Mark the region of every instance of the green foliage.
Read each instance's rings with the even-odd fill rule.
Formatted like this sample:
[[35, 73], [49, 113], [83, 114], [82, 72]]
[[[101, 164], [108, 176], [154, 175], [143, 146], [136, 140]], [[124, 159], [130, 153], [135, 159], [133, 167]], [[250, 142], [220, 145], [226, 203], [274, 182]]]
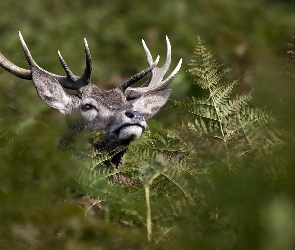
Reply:
[[[150, 132], [130, 146], [120, 171], [110, 173], [110, 169], [101, 167], [109, 160], [111, 156], [98, 154], [87, 147], [87, 151], [78, 151], [88, 143], [87, 139], [72, 150], [84, 153], [73, 156], [55, 150], [58, 138], [66, 129], [62, 116], [41, 102], [31, 84], [18, 79], [1, 70], [0, 117], [0, 249], [223, 249], [294, 249], [295, 215], [294, 192], [295, 188], [294, 153], [295, 142], [294, 93], [294, 64], [285, 70], [285, 44], [294, 34], [294, 4], [286, 1], [241, 1], [197, 0], [101, 1], [38, 1], [34, 0], [22, 1], [0, 1], [1, 16], [0, 21], [1, 52], [18, 65], [27, 68], [17, 35], [18, 29], [22, 32], [36, 61], [47, 70], [59, 74], [64, 74], [55, 51], [60, 50], [74, 73], [83, 72], [84, 66], [82, 37], [86, 37], [92, 52], [93, 64], [92, 82], [103, 88], [112, 88], [147, 66], [139, 39], [144, 38], [153, 53], [165, 53], [164, 35], [169, 35], [173, 51], [172, 65], [181, 57], [186, 63], [191, 57], [191, 49], [196, 43], [195, 33], [207, 40], [206, 46], [212, 49], [234, 69], [231, 73], [222, 69], [219, 60], [216, 67], [211, 66], [211, 74], [217, 77], [212, 80], [216, 93], [189, 82], [200, 77], [185, 73], [190, 67], [203, 69], [211, 64], [185, 65], [173, 82], [174, 98], [180, 99], [190, 96], [186, 102], [175, 102], [150, 122]], [[278, 131], [285, 131], [285, 145], [279, 146]], [[222, 109], [212, 107], [212, 93], [216, 104], [221, 103]], [[150, 231], [151, 243], [147, 241], [147, 223]], [[166, 128], [173, 125], [173, 129], [161, 131], [160, 127]], [[150, 222], [146, 218], [150, 209]], [[236, 81], [231, 80], [250, 74]], [[256, 109], [265, 105], [269, 108]], [[231, 126], [237, 129], [231, 133]], [[254, 88], [255, 92], [247, 91]]]
[[[255, 217], [261, 201], [267, 201], [268, 193], [272, 193], [274, 181], [285, 170], [281, 159], [277, 154], [283, 145], [274, 126], [274, 116], [265, 109], [250, 107], [251, 92], [240, 95], [234, 95], [234, 88], [239, 82], [226, 79], [229, 69], [224, 69], [211, 52], [207, 52], [203, 42], [198, 38], [199, 44], [196, 48], [189, 72], [193, 75], [194, 82], [202, 88], [207, 95], [189, 98], [185, 101], [173, 101], [173, 105], [177, 108], [183, 119], [182, 125], [177, 125], [172, 129], [161, 129], [155, 121], [150, 128], [140, 139], [132, 143], [127, 152], [123, 165], [119, 170], [113, 169], [110, 160], [113, 154], [126, 150], [121, 147], [111, 154], [105, 154], [93, 149], [92, 144], [100, 140], [104, 134], [88, 133], [75, 138], [68, 134], [63, 137], [69, 139], [67, 147], [73, 157], [65, 156], [72, 170], [70, 175], [60, 174], [64, 181], [59, 181], [55, 188], [51, 188], [45, 200], [39, 193], [32, 197], [33, 201], [27, 201], [28, 207], [19, 207], [20, 211], [25, 211], [26, 215], [11, 222], [5, 220], [1, 229], [10, 228], [2, 237], [15, 241], [13, 248], [25, 248], [42, 249], [41, 245], [46, 241], [45, 248], [55, 246], [71, 249], [93, 248], [98, 240], [101, 247], [113, 249], [127, 247], [132, 249], [145, 248], [160, 248], [213, 249], [218, 245], [222, 249], [232, 249], [243, 243], [243, 237], [248, 238], [247, 227], [259, 227], [259, 222], [248, 219], [250, 215]], [[14, 140], [13, 133], [18, 133], [18, 138], [22, 140], [31, 136], [26, 131], [27, 124], [19, 124], [16, 130], [10, 130], [3, 126], [2, 140], [2, 151], [5, 152], [3, 145], [10, 140], [16, 149], [26, 150]], [[35, 185], [22, 186], [23, 181], [20, 177], [21, 192], [28, 196], [32, 189], [48, 187], [50, 181], [42, 180], [42, 171], [26, 174]], [[1, 185], [2, 194], [8, 193], [2, 200], [8, 206], [2, 213], [6, 213], [14, 206], [9, 200], [9, 186], [4, 180]], [[58, 222], [38, 219], [50, 203], [57, 207], [50, 213], [50, 217], [61, 218]], [[54, 164], [53, 152], [33, 161], [37, 168], [48, 156]], [[42, 203], [35, 209], [36, 217], [29, 211], [30, 205], [36, 199]], [[111, 245], [107, 243], [114, 236], [120, 237]], [[56, 190], [65, 195], [53, 197]], [[57, 171], [65, 170], [68, 165], [62, 165]], [[258, 243], [259, 238], [254, 238], [254, 245]], [[39, 122], [31, 121], [37, 128]], [[26, 171], [32, 167], [24, 166]], [[8, 176], [7, 172], [3, 172], [3, 176]], [[25, 200], [19, 199], [21, 205]], [[273, 211], [271, 206], [268, 213]], [[240, 213], [246, 209], [247, 213]]]
[[274, 127], [274, 115], [265, 109], [254, 108], [249, 105], [252, 98], [251, 92], [233, 96], [234, 87], [239, 83], [239, 80], [225, 81], [225, 77], [227, 73], [231, 72], [230, 68], [222, 69], [222, 65], [214, 56], [214, 52], [207, 52], [203, 42], [198, 37], [198, 45], [195, 50], [193, 59], [190, 65], [192, 68], [188, 70], [194, 77], [194, 82], [208, 92], [207, 96], [197, 97], [190, 97], [186, 102], [173, 101], [174, 105], [193, 115], [190, 122], [187, 125], [188, 129], [201, 136], [209, 136], [214, 138], [215, 144], [223, 144], [227, 161], [227, 165], [231, 167], [232, 161], [236, 160], [237, 156], [244, 156], [252, 152], [271, 153], [273, 149], [282, 144], [282, 140], [276, 135]]
[[[173, 101], [174, 105], [182, 112], [182, 116], [187, 116], [183, 125], [171, 130], [148, 131], [138, 140], [133, 143], [127, 152], [123, 166], [118, 170], [112, 171], [103, 166], [110, 156], [94, 154], [87, 155], [91, 160], [85, 162], [83, 169], [77, 180], [78, 189], [101, 205], [98, 216], [102, 218], [107, 217], [110, 223], [124, 220], [124, 223], [140, 229], [146, 228], [148, 241], [159, 247], [173, 242], [177, 244], [181, 242], [181, 236], [185, 231], [189, 236], [188, 241], [192, 240], [188, 230], [197, 231], [196, 241], [211, 248], [216, 244], [221, 244], [223, 249], [227, 249], [234, 244], [234, 239], [239, 236], [237, 225], [231, 221], [233, 214], [238, 215], [235, 208], [225, 208], [223, 203], [217, 199], [220, 185], [216, 178], [228, 179], [230, 184], [236, 186], [238, 181], [243, 181], [256, 175], [272, 177], [274, 172], [281, 171], [282, 165], [272, 164], [273, 169], [256, 169], [262, 161], [270, 162], [277, 157], [272, 157], [273, 153], [281, 148], [282, 142], [277, 135], [274, 125], [274, 116], [265, 109], [254, 108], [249, 106], [252, 92], [241, 95], [233, 95], [234, 88], [238, 81], [224, 81], [226, 73], [230, 72], [229, 68], [222, 71], [222, 65], [213, 57], [213, 53], [207, 52], [203, 42], [199, 39], [199, 44], [196, 48], [189, 72], [193, 75], [195, 82], [208, 92], [207, 96], [189, 98], [185, 101]], [[239, 200], [238, 210], [248, 202]], [[247, 185], [239, 189], [249, 189]], [[206, 235], [208, 229], [212, 235]], [[253, 162], [249, 164], [250, 158]]]

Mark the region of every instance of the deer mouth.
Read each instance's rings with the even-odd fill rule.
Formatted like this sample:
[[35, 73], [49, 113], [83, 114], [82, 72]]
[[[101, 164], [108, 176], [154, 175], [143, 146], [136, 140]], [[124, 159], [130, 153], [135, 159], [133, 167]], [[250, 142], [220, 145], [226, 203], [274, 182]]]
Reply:
[[122, 125], [113, 132], [122, 140], [135, 140], [139, 138], [144, 131], [145, 131], [146, 127], [139, 123], [130, 124], [128, 123], [129, 124], [124, 124]]

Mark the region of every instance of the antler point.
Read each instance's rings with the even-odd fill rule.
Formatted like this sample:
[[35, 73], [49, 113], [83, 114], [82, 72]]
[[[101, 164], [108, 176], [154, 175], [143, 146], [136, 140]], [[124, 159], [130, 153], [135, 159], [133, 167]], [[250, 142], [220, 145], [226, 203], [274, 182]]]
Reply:
[[22, 43], [24, 43], [24, 40], [22, 35], [20, 31], [18, 32], [19, 36], [19, 37]]
[[85, 37], [84, 40], [84, 46], [87, 47], [88, 47], [88, 43]]
[[156, 66], [157, 65], [160, 59], [160, 56], [158, 55], [155, 61]]
[[172, 53], [171, 52], [171, 44], [169, 39], [167, 35], [166, 37], [167, 51], [168, 52]]
[[143, 47], [147, 47], [147, 46], [144, 39], [142, 39], [142, 43]]

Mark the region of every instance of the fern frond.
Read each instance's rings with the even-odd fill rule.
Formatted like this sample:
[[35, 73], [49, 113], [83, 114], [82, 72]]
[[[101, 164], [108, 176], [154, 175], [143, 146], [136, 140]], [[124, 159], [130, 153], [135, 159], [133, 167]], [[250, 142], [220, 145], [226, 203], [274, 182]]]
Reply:
[[204, 135], [209, 134], [209, 131], [208, 127], [202, 118], [198, 117], [194, 120], [193, 124], [192, 122], [188, 122], [187, 127], [188, 125], [188, 129], [190, 129], [190, 130], [195, 132], [200, 135]]
[[218, 118], [213, 105], [211, 101], [206, 98], [200, 98], [190, 97], [192, 98], [188, 98], [187, 101], [181, 102], [176, 102], [174, 101], [175, 106], [176, 106], [191, 114], [199, 116], [205, 118], [216, 120], [218, 120]]
[[[187, 71], [195, 77], [194, 82], [204, 89], [208, 89], [213, 87], [219, 83], [223, 76], [231, 71], [229, 68], [221, 70], [222, 65], [214, 56], [214, 52], [206, 52], [206, 48], [203, 41], [198, 37], [198, 41], [199, 45], [195, 49], [194, 56], [193, 54], [193, 59], [189, 65], [193, 67]], [[194, 66], [198, 65], [198, 67]]]
[[220, 110], [221, 117], [224, 118], [225, 118], [230, 115], [235, 114], [242, 111], [242, 109], [245, 109], [249, 104], [249, 103], [252, 99], [252, 92], [250, 92], [246, 94], [237, 95], [234, 97], [233, 97], [225, 103], [224, 104]]
[[220, 83], [215, 87], [212, 88], [211, 94], [211, 98], [213, 98], [216, 104], [216, 105], [220, 107], [224, 105], [231, 96], [232, 93], [234, 88], [238, 83], [238, 81], [236, 80], [223, 84], [225, 83]]
[[[245, 155], [258, 149], [265, 150], [275, 147], [281, 141], [272, 133], [267, 133], [272, 130], [270, 125], [274, 123], [273, 115], [265, 109], [251, 108], [249, 104], [252, 98], [252, 92], [242, 94], [234, 96], [233, 93], [235, 87], [241, 80], [224, 81], [224, 76], [232, 70], [228, 68], [223, 69], [223, 65], [216, 59], [213, 52], [207, 52], [203, 41], [198, 37], [199, 44], [196, 48], [190, 64], [191, 69], [187, 70], [194, 76], [194, 82], [202, 88], [208, 90], [207, 96], [199, 97], [193, 97], [181, 102], [173, 100], [173, 104], [185, 112], [193, 115], [193, 120], [188, 122], [187, 128], [191, 133], [195, 133], [199, 136], [205, 137], [210, 141], [209, 137], [214, 143], [209, 146], [204, 147], [205, 151], [211, 154], [210, 150], [207, 150], [212, 146], [218, 148], [216, 156], [225, 151], [226, 165], [231, 166], [232, 154], [236, 155]], [[221, 147], [217, 145], [223, 145], [223, 151]]]
[[187, 199], [191, 202], [193, 202], [192, 196], [191, 189], [188, 188], [188, 177], [186, 176], [186, 172], [184, 171], [180, 168], [174, 167], [175, 168], [171, 168], [166, 171], [165, 171], [161, 174], [165, 177], [179, 189]]

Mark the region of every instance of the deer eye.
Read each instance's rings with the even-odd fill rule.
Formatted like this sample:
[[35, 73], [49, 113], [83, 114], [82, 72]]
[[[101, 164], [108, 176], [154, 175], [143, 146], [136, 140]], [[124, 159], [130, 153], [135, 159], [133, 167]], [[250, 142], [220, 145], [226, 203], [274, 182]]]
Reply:
[[90, 104], [86, 104], [82, 106], [81, 105], [81, 109], [85, 111], [90, 110], [96, 108], [92, 105]]

